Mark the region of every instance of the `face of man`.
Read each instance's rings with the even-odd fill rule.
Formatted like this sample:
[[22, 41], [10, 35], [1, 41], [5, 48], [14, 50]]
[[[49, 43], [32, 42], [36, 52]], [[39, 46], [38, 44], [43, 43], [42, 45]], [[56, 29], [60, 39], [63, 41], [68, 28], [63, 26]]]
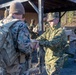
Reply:
[[50, 27], [54, 27], [58, 24], [59, 20], [59, 18], [56, 18], [54, 19], [50, 21], [49, 20]]

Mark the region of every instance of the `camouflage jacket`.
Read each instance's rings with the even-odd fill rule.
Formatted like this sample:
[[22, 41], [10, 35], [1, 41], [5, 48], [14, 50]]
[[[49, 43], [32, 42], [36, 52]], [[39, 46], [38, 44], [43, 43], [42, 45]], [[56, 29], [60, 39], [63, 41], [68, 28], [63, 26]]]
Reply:
[[56, 59], [60, 57], [64, 54], [64, 51], [67, 45], [67, 38], [65, 34], [65, 33], [62, 28], [55, 28], [51, 29], [53, 28], [49, 28], [45, 31], [47, 32], [44, 32], [41, 36], [36, 39], [40, 41], [39, 42], [40, 46], [43, 46], [45, 50], [45, 54], [46, 52], [45, 57], [45, 61], [49, 61], [55, 58]]
[[[17, 22], [12, 26], [10, 30], [12, 34], [15, 47], [16, 49], [17, 47], [19, 51], [20, 50], [22, 52], [26, 53], [30, 53], [32, 49], [31, 50], [30, 41], [30, 37], [27, 25], [25, 25], [27, 24], [22, 21], [19, 21]], [[4, 18], [4, 23], [6, 23], [10, 22], [14, 19], [16, 18], [9, 16], [5, 19]]]

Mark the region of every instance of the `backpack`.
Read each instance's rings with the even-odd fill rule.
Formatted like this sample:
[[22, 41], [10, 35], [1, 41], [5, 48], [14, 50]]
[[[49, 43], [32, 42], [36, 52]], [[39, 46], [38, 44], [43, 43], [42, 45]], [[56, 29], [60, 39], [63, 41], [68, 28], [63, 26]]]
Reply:
[[10, 22], [5, 24], [1, 22], [3, 21], [0, 21], [0, 53], [2, 57], [4, 62], [6, 65], [7, 66], [11, 66], [15, 61], [18, 56], [18, 53], [17, 53], [15, 48], [14, 45], [11, 32], [10, 31], [11, 26], [15, 24], [15, 23], [19, 21], [20, 20], [15, 19]]

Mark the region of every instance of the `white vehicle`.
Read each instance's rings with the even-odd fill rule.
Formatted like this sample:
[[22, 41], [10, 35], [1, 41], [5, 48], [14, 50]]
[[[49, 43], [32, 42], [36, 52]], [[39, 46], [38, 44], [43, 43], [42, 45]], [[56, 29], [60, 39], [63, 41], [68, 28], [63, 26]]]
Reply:
[[74, 41], [76, 40], [76, 33], [75, 35], [76, 28], [74, 27], [75, 28], [71, 27], [73, 28], [69, 27], [71, 28], [64, 28], [65, 32], [67, 36], [67, 39], [69, 35], [69, 39], [71, 41], [69, 42]]

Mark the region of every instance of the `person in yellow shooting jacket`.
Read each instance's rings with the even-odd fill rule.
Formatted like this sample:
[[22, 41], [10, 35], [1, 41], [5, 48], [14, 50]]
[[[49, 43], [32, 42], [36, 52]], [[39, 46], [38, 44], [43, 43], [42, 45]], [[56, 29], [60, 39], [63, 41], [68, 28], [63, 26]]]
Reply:
[[60, 71], [63, 65], [64, 61], [65, 53], [64, 54], [65, 50], [67, 50], [68, 49], [67, 38], [64, 31], [60, 26], [59, 20], [59, 16], [58, 16], [57, 12], [55, 13], [48, 13], [47, 16], [47, 22], [48, 22], [50, 26], [49, 27], [46, 31], [47, 32], [45, 32], [40, 36], [36, 39], [39, 41], [39, 44], [41, 47], [42, 45], [45, 51], [45, 62], [46, 70], [48, 75], [59, 75], [60, 73]]

